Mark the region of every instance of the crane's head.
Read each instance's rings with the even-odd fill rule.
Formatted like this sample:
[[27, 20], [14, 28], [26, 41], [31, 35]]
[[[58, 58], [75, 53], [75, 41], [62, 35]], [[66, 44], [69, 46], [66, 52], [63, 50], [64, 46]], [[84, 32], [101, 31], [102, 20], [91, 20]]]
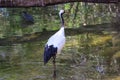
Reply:
[[59, 15], [61, 15], [66, 12], [64, 10], [60, 10], [59, 13]]
[[61, 25], [63, 26], [60, 27], [64, 27], [64, 20], [62, 15], [66, 12], [64, 10], [60, 10], [59, 12], [59, 16], [61, 21]]

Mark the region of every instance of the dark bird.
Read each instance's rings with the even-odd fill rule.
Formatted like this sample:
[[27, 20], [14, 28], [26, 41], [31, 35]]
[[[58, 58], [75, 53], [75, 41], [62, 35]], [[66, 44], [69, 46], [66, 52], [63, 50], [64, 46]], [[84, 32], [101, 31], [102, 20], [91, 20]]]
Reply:
[[46, 64], [51, 58], [52, 56], [53, 58], [54, 71], [53, 78], [54, 76], [54, 80], [55, 80], [56, 76], [56, 63], [55, 65], [56, 61], [55, 63], [56, 55], [57, 53], [58, 55], [61, 51], [65, 43], [65, 39], [64, 26], [64, 19], [63, 18], [64, 10], [60, 10], [59, 15], [61, 22], [61, 28], [58, 30], [60, 31], [58, 31], [48, 39], [48, 41], [45, 46], [44, 53], [44, 64]]
[[23, 11], [22, 14], [22, 16], [25, 21], [33, 24], [34, 23], [34, 19], [33, 16], [25, 11]]

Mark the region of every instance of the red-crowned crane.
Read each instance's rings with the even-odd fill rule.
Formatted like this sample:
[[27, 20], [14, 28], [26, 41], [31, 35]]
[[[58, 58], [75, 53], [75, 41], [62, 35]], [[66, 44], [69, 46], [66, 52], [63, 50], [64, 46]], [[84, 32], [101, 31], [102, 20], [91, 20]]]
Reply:
[[55, 63], [56, 55], [57, 53], [58, 55], [61, 51], [65, 43], [65, 39], [64, 26], [64, 19], [63, 18], [64, 10], [60, 10], [59, 12], [59, 16], [61, 21], [61, 27], [59, 31], [58, 31], [48, 39], [48, 41], [45, 46], [44, 53], [44, 64], [46, 64], [51, 58], [52, 57], [53, 57], [53, 61], [54, 71], [54, 75], [53, 73], [54, 80], [55, 80], [56, 76], [56, 63], [55, 65], [56, 61]]

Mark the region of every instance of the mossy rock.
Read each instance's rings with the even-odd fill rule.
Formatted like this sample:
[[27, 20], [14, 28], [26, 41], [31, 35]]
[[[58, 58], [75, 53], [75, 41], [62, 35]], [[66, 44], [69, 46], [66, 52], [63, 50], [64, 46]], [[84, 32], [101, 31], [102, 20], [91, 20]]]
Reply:
[[120, 47], [108, 47], [110, 48], [105, 48], [104, 51], [102, 51], [100, 55], [105, 57], [109, 57], [112, 58], [115, 53], [116, 55], [116, 51], [117, 53], [120, 49]]
[[113, 57], [114, 58], [120, 58], [120, 50], [114, 54]]
[[120, 46], [120, 33], [116, 33], [118, 34], [114, 34], [112, 40], [113, 46]]

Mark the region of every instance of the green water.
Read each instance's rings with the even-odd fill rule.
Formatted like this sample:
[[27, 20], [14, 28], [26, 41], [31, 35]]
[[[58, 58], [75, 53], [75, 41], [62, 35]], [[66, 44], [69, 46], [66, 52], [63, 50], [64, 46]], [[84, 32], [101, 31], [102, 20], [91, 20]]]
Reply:
[[[53, 80], [53, 70], [52, 59], [49, 61], [47, 65], [44, 65], [43, 62], [43, 55], [44, 45], [46, 41], [42, 41], [44, 42], [34, 42], [22, 44], [15, 44], [11, 46], [1, 46], [0, 51], [0, 52], [5, 54], [5, 57], [1, 60], [0, 69], [0, 79], [3, 80]], [[104, 75], [96, 71], [95, 68], [91, 67], [97, 65], [97, 61], [94, 57], [94, 59], [87, 59], [87, 62], [86, 60], [85, 65], [80, 65], [81, 61], [81, 60], [80, 56], [82, 55], [82, 51], [79, 51], [81, 43], [79, 43], [79, 36], [74, 36], [72, 37], [67, 37], [66, 44], [62, 51], [60, 55], [57, 55], [56, 61], [57, 69], [57, 79], [55, 80], [111, 80], [109, 75], [115, 75], [112, 73], [107, 73], [107, 71]], [[93, 53], [89, 53], [93, 56], [96, 55]], [[118, 74], [115, 73], [116, 77]], [[89, 49], [88, 51], [85, 52], [89, 52]], [[105, 66], [104, 68], [106, 68]]]
[[[43, 58], [44, 46], [47, 41], [48, 40], [44, 41], [33, 40], [37, 36], [39, 35], [33, 33], [39, 32], [37, 33], [42, 32], [49, 31], [58, 30], [60, 25], [60, 21], [58, 13], [60, 9], [65, 9], [66, 13], [64, 14], [65, 24], [66, 28], [77, 29], [85, 24], [88, 25], [93, 25], [105, 23], [111, 23], [114, 19], [112, 18], [116, 15], [115, 12], [110, 12], [112, 8], [112, 5], [115, 9], [115, 5], [97, 4], [89, 4], [87, 5], [83, 3], [77, 3], [69, 4], [70, 3], [62, 5], [55, 6], [51, 6], [39, 8], [40, 7], [20, 8], [7, 8], [7, 13], [8, 11], [9, 16], [2, 16], [2, 12], [0, 12], [0, 38], [3, 39], [10, 39], [10, 42], [11, 40], [13, 44], [15, 40], [21, 39], [19, 40], [26, 40], [22, 43], [0, 46], [0, 80], [53, 80], [53, 68], [52, 59], [46, 64], [48, 65], [44, 65], [43, 60]], [[120, 80], [120, 66], [119, 62], [120, 54], [120, 45], [118, 44], [120, 40], [119, 35], [119, 34], [112, 35], [108, 28], [108, 31], [103, 31], [102, 34], [98, 34], [90, 31], [89, 33], [87, 32], [78, 32], [78, 34], [71, 36], [66, 35], [66, 43], [61, 53], [62, 54], [57, 55], [56, 62], [57, 69], [56, 74], [57, 72], [57, 76], [56, 80]], [[28, 25], [22, 18], [20, 13], [23, 11], [26, 11], [34, 17], [35, 23], [31, 25]], [[101, 66], [102, 64], [103, 68], [104, 74], [98, 72], [95, 68], [97, 66]], [[24, 35], [30, 34], [33, 36], [28, 37]], [[28, 39], [32, 39], [31, 43]], [[21, 36], [23, 37], [18, 37], [16, 36]], [[119, 60], [115, 61], [113, 61], [117, 59]], [[45, 34], [49, 34], [48, 32]], [[16, 38], [14, 39], [14, 35]], [[42, 38], [41, 35], [40, 38]], [[49, 36], [44, 36], [47, 37]]]

